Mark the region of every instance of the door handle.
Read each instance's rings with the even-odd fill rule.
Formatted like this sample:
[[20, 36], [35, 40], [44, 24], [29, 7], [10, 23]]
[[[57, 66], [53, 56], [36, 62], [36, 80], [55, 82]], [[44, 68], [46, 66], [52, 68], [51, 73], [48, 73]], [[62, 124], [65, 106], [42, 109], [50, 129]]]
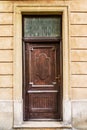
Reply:
[[56, 78], [56, 81], [57, 79], [60, 84], [61, 78], [59, 74]]

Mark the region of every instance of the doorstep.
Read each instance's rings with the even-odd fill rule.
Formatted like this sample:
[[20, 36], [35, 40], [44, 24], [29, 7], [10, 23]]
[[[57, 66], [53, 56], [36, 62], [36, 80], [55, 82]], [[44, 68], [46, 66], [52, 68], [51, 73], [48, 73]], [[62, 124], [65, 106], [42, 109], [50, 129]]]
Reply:
[[41, 121], [35, 122], [37, 121], [33, 122], [35, 121], [30, 121], [26, 122], [22, 122], [24, 123], [18, 125], [14, 125], [14, 128], [54, 128], [67, 129], [71, 129], [72, 128], [71, 124], [68, 124], [64, 122], [58, 122], [54, 121], [56, 122], [50, 122], [52, 121], [48, 122]]

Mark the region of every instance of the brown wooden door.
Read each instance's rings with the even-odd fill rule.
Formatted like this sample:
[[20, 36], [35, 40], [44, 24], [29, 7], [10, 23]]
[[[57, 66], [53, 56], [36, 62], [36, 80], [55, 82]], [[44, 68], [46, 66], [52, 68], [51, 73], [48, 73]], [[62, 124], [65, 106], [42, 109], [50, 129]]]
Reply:
[[24, 120], [61, 120], [62, 103], [61, 96], [61, 73], [60, 50], [60, 42], [44, 42], [28, 43], [29, 42], [25, 43], [24, 52], [25, 56], [24, 61], [25, 62], [24, 69]]

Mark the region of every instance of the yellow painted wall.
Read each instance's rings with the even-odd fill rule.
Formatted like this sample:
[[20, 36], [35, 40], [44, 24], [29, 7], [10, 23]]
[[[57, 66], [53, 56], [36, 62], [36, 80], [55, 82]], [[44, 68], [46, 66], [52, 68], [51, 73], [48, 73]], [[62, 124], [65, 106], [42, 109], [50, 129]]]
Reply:
[[[54, 5], [63, 6], [65, 5], [69, 7], [68, 17], [69, 27], [69, 52], [71, 52], [67, 55], [69, 55], [70, 75], [69, 74], [70, 81], [71, 99], [74, 100], [78, 100], [87, 99], [87, 0], [78, 0], [39, 0], [26, 0], [28, 1], [20, 0], [16, 1], [18, 0], [7, 1], [1, 0], [0, 3], [0, 100], [12, 100], [13, 98], [13, 74], [14, 76], [13, 69], [14, 62], [13, 59], [13, 52], [14, 50], [13, 45], [14, 45], [13, 38], [15, 37], [14, 34], [14, 4], [18, 4], [23, 3], [28, 4], [32, 3], [33, 4], [38, 3], [42, 5], [45, 4], [50, 4]], [[5, 119], [8, 120], [9, 113], [5, 113], [8, 115], [4, 117], [2, 117], [1, 108], [0, 111], [0, 121], [3, 125]], [[10, 127], [12, 124], [12, 120], [7, 122], [8, 127]], [[13, 107], [11, 105], [11, 112], [13, 111]], [[46, 129], [46, 130], [49, 130], [50, 129]], [[41, 129], [44, 130], [45, 130], [45, 129]]]

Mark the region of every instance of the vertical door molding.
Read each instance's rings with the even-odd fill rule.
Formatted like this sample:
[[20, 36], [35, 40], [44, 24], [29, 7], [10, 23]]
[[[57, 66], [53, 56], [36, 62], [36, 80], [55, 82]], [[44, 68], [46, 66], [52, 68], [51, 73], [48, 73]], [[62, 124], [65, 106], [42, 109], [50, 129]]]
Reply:
[[[13, 88], [14, 94], [14, 127], [31, 127], [30, 121], [28, 126], [23, 120], [23, 107], [22, 90], [22, 14], [49, 14], [62, 14], [62, 36], [63, 52], [63, 122], [66, 122], [67, 124], [71, 122], [71, 105], [70, 96], [69, 91], [70, 93], [69, 78], [69, 36], [68, 31], [69, 27], [68, 22], [68, 6], [64, 6], [50, 5], [46, 3], [46, 5], [34, 4], [21, 4], [17, 5], [16, 3], [14, 6], [14, 70], [14, 90]], [[38, 124], [41, 125], [41, 123]], [[45, 126], [47, 127], [46, 124]], [[51, 125], [50, 126], [51, 128]]]

